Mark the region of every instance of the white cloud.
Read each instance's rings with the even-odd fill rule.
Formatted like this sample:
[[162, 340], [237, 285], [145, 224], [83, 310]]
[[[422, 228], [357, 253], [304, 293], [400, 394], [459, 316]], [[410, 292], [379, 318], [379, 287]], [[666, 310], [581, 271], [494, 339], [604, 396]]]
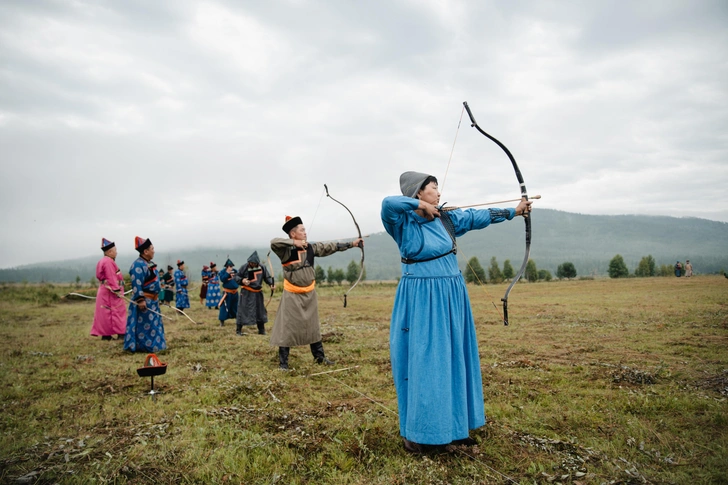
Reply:
[[[0, 6], [0, 226], [0, 266], [86, 255], [102, 236], [122, 242], [149, 235], [158, 247], [263, 243], [278, 234], [283, 216], [297, 214], [314, 223], [312, 238], [352, 237], [353, 225], [344, 210], [323, 196], [323, 183], [355, 213], [364, 233], [380, 232], [379, 205], [383, 196], [398, 192], [398, 175], [407, 169], [431, 172], [444, 181], [444, 200], [457, 205], [512, 198], [518, 186], [506, 154], [471, 128], [466, 114], [457, 130], [463, 100], [468, 101], [481, 127], [512, 149], [531, 193], [544, 195], [539, 206], [584, 213], [690, 215], [728, 221], [728, 212], [717, 203], [728, 180], [728, 35], [724, 28], [728, 12], [720, 3], [675, 1], [629, 4], [597, 1], [579, 4], [452, 1], [344, 2], [219, 2], [3, 2]], [[451, 164], [446, 167], [457, 132]]]

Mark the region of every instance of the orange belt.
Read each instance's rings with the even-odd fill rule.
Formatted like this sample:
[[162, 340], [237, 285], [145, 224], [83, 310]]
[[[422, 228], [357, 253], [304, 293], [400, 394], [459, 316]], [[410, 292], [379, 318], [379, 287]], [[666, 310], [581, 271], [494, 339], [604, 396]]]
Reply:
[[313, 291], [315, 288], [315, 279], [308, 287], [303, 287], [295, 285], [284, 279], [284, 290], [293, 293], [307, 293]]
[[233, 289], [223, 288], [224, 292], [233, 294], [237, 293], [237, 289]]
[[242, 286], [242, 288], [248, 291], [253, 292], [260, 292], [263, 290], [261, 289], [255, 289], [250, 287], [244, 286]]
[[158, 294], [154, 294], [145, 292], [143, 292], [144, 297], [149, 299], [152, 300], [157, 301], [158, 299]]

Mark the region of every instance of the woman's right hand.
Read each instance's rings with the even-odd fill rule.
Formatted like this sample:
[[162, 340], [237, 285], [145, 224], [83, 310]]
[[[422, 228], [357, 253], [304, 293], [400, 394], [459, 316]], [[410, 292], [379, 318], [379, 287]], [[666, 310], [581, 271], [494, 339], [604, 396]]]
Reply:
[[421, 215], [431, 222], [436, 217], [440, 217], [440, 213], [438, 209], [435, 205], [429, 203], [421, 200], [418, 208], [421, 212]]

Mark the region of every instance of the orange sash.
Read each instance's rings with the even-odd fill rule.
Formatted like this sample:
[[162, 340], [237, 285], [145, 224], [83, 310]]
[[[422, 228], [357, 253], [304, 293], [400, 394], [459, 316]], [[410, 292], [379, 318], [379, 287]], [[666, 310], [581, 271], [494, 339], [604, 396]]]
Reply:
[[263, 290], [261, 289], [256, 289], [245, 286], [242, 286], [242, 288], [248, 291], [253, 292], [260, 292]]
[[315, 288], [315, 280], [308, 287], [303, 287], [297, 286], [284, 279], [284, 290], [293, 293], [307, 293], [313, 291]]

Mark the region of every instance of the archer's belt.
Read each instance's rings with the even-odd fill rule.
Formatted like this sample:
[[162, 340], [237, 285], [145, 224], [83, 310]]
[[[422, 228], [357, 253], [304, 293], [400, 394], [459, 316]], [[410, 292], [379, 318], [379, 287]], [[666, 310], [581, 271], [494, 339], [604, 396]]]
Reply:
[[237, 293], [237, 289], [222, 288], [224, 292], [233, 294]]
[[295, 285], [284, 279], [284, 290], [293, 293], [307, 293], [313, 291], [315, 288], [315, 279], [309, 286], [303, 287]]
[[151, 300], [156, 301], [158, 300], [158, 294], [155, 294], [146, 292], [142, 292], [145, 298], [147, 298]]
[[242, 286], [241, 288], [248, 291], [253, 292], [254, 292], [258, 293], [262, 291], [262, 289], [257, 289], [250, 287], [246, 286]]

